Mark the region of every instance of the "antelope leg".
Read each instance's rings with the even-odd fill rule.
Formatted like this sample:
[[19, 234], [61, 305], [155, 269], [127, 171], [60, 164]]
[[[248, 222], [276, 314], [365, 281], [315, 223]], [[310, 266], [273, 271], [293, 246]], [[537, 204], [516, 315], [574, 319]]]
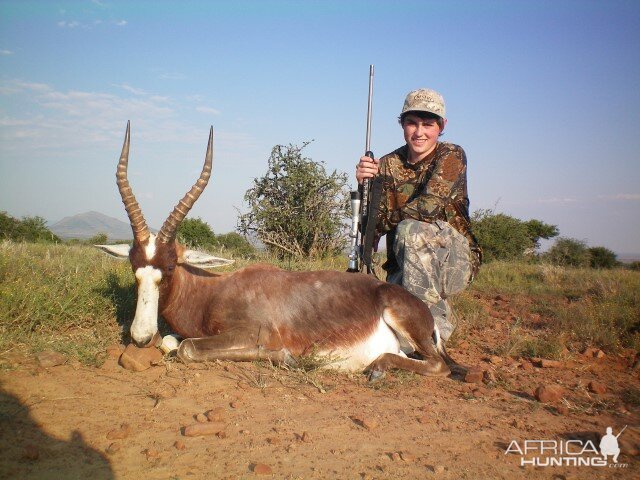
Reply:
[[451, 372], [443, 359], [438, 356], [431, 356], [421, 360], [405, 357], [391, 353], [384, 353], [377, 358], [369, 365], [365, 371], [368, 375], [369, 380], [373, 381], [381, 378], [386, 370], [391, 369], [399, 369], [413, 372], [421, 375], [430, 376], [448, 376]]
[[224, 336], [213, 336], [211, 337], [186, 339], [181, 342], [176, 355], [185, 363], [217, 360], [238, 361], [245, 361], [268, 360], [276, 364], [293, 366], [296, 364], [295, 360], [288, 350], [284, 348], [277, 350], [273, 350], [265, 348], [261, 345], [229, 345]]

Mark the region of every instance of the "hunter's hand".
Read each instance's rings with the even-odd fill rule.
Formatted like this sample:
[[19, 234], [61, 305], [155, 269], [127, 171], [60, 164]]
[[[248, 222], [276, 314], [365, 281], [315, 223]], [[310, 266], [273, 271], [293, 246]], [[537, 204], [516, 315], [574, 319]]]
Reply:
[[366, 156], [362, 156], [360, 160], [356, 167], [356, 177], [358, 184], [362, 184], [365, 179], [374, 177], [378, 174], [379, 168], [379, 159], [372, 159]]

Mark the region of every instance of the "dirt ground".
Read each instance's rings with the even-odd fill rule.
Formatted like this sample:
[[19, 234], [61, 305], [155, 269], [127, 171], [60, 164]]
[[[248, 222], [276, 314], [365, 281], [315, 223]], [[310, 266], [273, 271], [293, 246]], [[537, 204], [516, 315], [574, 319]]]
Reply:
[[[448, 352], [459, 362], [483, 371], [473, 383], [462, 378], [427, 378], [395, 371], [372, 385], [362, 375], [292, 372], [266, 365], [227, 362], [185, 365], [171, 359], [138, 374], [121, 368], [113, 355], [100, 367], [87, 367], [71, 360], [60, 366], [43, 367], [35, 357], [10, 352], [0, 357], [0, 478], [230, 479], [261, 478], [294, 479], [562, 479], [640, 478], [640, 424], [639, 419], [640, 369], [634, 368], [635, 352], [604, 356], [595, 349], [557, 363], [492, 355], [509, 320], [495, 318], [495, 327], [472, 341], [462, 341]], [[621, 452], [616, 465], [610, 455], [606, 466], [583, 465], [540, 466], [532, 462], [591, 460], [608, 426], [615, 436], [627, 426], [618, 439]], [[545, 404], [534, 395], [540, 385], [563, 387], [562, 398]], [[194, 425], [207, 429], [206, 435], [188, 436]], [[540, 454], [533, 440], [546, 440], [547, 450]], [[516, 450], [530, 448], [523, 456]], [[570, 453], [557, 451], [568, 446]]]

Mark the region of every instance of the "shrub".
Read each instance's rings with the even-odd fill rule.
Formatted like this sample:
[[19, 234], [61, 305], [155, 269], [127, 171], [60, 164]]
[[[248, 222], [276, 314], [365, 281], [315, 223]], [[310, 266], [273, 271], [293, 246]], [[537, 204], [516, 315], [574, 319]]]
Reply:
[[559, 238], [546, 254], [545, 257], [550, 263], [561, 266], [584, 267], [590, 266], [590, 255], [589, 250], [584, 241], [568, 238]]
[[534, 251], [539, 245], [539, 238], [547, 239], [557, 235], [558, 231], [556, 226], [546, 224], [538, 220], [533, 219], [526, 222], [502, 213], [495, 214], [491, 208], [474, 212], [472, 218], [472, 227], [480, 245], [482, 247], [485, 260], [513, 260], [523, 258], [526, 254]]
[[185, 218], [179, 226], [177, 232], [178, 241], [189, 248], [203, 248], [212, 246], [214, 243], [216, 238], [210, 226], [200, 218], [193, 219], [189, 218]]
[[324, 164], [302, 156], [302, 150], [308, 145], [308, 141], [302, 147], [277, 145], [273, 149], [269, 158], [267, 172], [263, 177], [255, 179], [251, 188], [244, 195], [249, 207], [249, 212], [240, 216], [238, 230], [246, 236], [254, 235], [266, 246], [268, 251], [280, 258], [293, 257], [322, 257], [342, 251], [346, 244], [346, 221], [349, 217], [349, 192], [346, 186], [346, 175], [335, 172], [328, 174], [325, 170]]
[[228, 250], [233, 253], [245, 257], [251, 257], [256, 253], [256, 249], [251, 244], [245, 237], [235, 232], [232, 232], [215, 236], [215, 246]]
[[617, 266], [621, 263], [618, 262], [616, 254], [612, 251], [604, 247], [593, 247], [588, 249], [590, 256], [590, 264], [592, 268], [612, 268]]
[[46, 226], [46, 220], [40, 216], [24, 217], [20, 221], [4, 212], [0, 212], [0, 239], [11, 240], [19, 242], [61, 243], [61, 239], [51, 232]]

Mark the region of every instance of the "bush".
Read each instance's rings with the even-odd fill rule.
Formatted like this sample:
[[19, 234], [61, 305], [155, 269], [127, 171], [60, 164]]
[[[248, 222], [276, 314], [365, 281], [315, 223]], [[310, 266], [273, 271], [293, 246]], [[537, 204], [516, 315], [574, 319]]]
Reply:
[[604, 247], [593, 247], [588, 249], [590, 256], [590, 266], [593, 268], [612, 268], [618, 266], [621, 262], [618, 262], [616, 254], [612, 251]]
[[204, 248], [213, 246], [216, 238], [210, 226], [200, 218], [193, 219], [189, 218], [185, 218], [179, 226], [177, 232], [178, 241], [189, 248]]
[[528, 253], [533, 253], [539, 245], [539, 238], [547, 239], [557, 235], [558, 231], [556, 226], [546, 224], [536, 219], [525, 222], [505, 214], [497, 214], [491, 209], [474, 211], [472, 218], [472, 229], [483, 251], [484, 259], [488, 261], [495, 260], [514, 260], [523, 258]]
[[11, 240], [18, 242], [47, 243], [59, 243], [62, 241], [46, 227], [46, 220], [40, 216], [28, 217], [23, 217], [21, 221], [9, 215], [5, 212], [0, 212], [0, 239]]
[[233, 253], [240, 256], [247, 257], [253, 256], [256, 252], [255, 248], [251, 244], [245, 237], [235, 232], [232, 232], [215, 236], [215, 246], [228, 250]]
[[263, 177], [255, 179], [252, 187], [245, 193], [245, 200], [249, 206], [249, 213], [240, 216], [238, 230], [246, 236], [254, 235], [266, 246], [268, 251], [279, 258], [292, 257], [322, 257], [335, 254], [343, 250], [346, 245], [346, 222], [349, 217], [349, 192], [346, 186], [346, 174], [327, 173], [322, 162], [318, 163], [302, 156], [302, 150], [308, 145], [308, 141], [301, 147], [291, 145], [287, 147], [279, 145], [274, 147], [268, 162], [268, 170]]
[[568, 238], [559, 238], [546, 254], [545, 257], [550, 263], [561, 266], [584, 267], [589, 267], [591, 258], [589, 250], [584, 241]]

